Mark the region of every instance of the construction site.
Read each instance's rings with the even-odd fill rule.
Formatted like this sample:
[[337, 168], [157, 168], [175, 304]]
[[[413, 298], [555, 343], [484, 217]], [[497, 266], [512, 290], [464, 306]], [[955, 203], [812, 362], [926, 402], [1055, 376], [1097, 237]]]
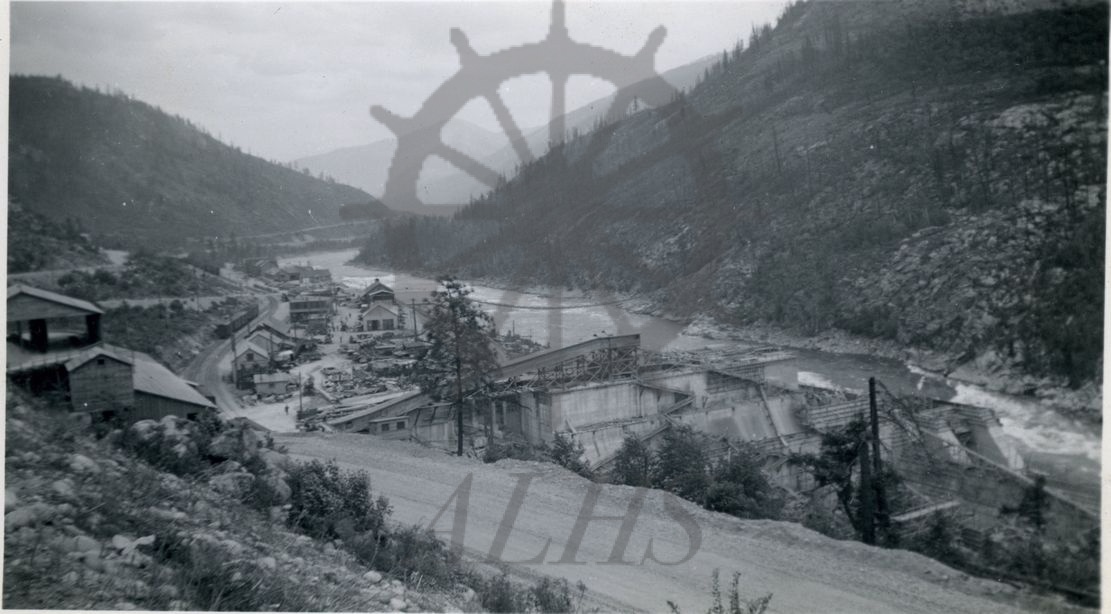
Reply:
[[[559, 435], [582, 445], [583, 457], [596, 470], [607, 471], [626, 438], [632, 436], [653, 447], [667, 429], [685, 424], [717, 441], [710, 454], [718, 459], [738, 452], [742, 446], [759, 449], [765, 474], [778, 486], [792, 492], [808, 492], [816, 486], [808, 468], [789, 461], [797, 455], [820, 453], [824, 435], [838, 432], [856, 420], [874, 423], [876, 456], [897, 473], [914, 497], [903, 509], [890, 510], [892, 523], [917, 524], [942, 511], [959, 521], [966, 544], [981, 540], [998, 521], [1000, 507], [1016, 503], [1035, 483], [1022, 458], [1002, 432], [1000, 421], [991, 409], [918, 398], [899, 398], [887, 392], [880, 381], [875, 397], [800, 385], [794, 355], [771, 347], [740, 352], [652, 352], [642, 349], [638, 334], [593, 339], [565, 347], [534, 353], [502, 364], [492, 392], [467, 399], [462, 415], [464, 447], [476, 457], [493, 441], [517, 441], [535, 445], [550, 444]], [[338, 408], [327, 417], [327, 428], [417, 443], [454, 451], [459, 437], [455, 404], [412, 391], [374, 405]], [[1047, 536], [1064, 539], [1098, 526], [1098, 514], [1091, 504], [1050, 489]]]

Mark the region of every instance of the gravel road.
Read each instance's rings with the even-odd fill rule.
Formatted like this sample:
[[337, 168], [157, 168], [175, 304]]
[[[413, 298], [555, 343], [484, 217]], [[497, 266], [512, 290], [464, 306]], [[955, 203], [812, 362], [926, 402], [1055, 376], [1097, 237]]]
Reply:
[[[511, 563], [510, 572], [527, 577], [543, 574], [587, 583], [590, 600], [604, 611], [667, 611], [667, 600], [675, 601], [685, 612], [705, 611], [710, 604], [709, 590], [712, 570], [720, 569], [723, 580], [740, 571], [742, 597], [752, 598], [773, 592], [770, 612], [919, 612], [925, 614], [941, 612], [1072, 611], [1060, 602], [1024, 596], [1001, 584], [970, 577], [917, 554], [869, 547], [859, 543], [832, 540], [795, 524], [766, 521], [746, 521], [706, 511], [658, 491], [647, 491], [623, 555], [630, 564], [608, 564], [637, 489], [615, 485], [592, 486], [600, 492], [592, 516], [612, 516], [618, 519], [590, 521], [572, 562], [555, 562], [563, 559], [592, 483], [551, 464], [506, 460], [489, 466], [473, 459], [458, 459], [408, 442], [388, 441], [364, 434], [277, 434], [275, 438], [296, 458], [335, 459], [343, 467], [368, 471], [373, 490], [389, 497], [397, 521], [428, 526], [457, 490], [471, 478], [463, 540], [468, 554], [481, 561], [493, 547], [513, 494], [522, 484], [519, 474], [534, 473], [500, 560]], [[680, 561], [691, 548], [693, 519], [701, 543], [690, 560], [676, 565], [663, 565], [645, 557], [650, 541], [652, 558], [666, 562]], [[453, 504], [433, 526], [447, 540], [458, 512]], [[552, 541], [543, 558], [539, 556], [547, 540]], [[519, 562], [539, 558], [544, 564]]]

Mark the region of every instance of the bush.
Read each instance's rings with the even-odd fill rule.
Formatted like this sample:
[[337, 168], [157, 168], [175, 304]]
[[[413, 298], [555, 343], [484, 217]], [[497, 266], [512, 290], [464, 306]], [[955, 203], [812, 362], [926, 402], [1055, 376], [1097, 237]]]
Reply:
[[[719, 570], [715, 569], [712, 576], [712, 585], [711, 592], [713, 603], [706, 614], [765, 614], [772, 597], [770, 593], [762, 597], [750, 600], [741, 598], [739, 592], [739, 572], [734, 573], [729, 594], [728, 610], [723, 603], [719, 582]], [[669, 600], [667, 604], [672, 614], [681, 614], [680, 606]]]
[[588, 461], [582, 460], [584, 449], [581, 443], [561, 433], [556, 433], [551, 452], [552, 460], [558, 464], [588, 479], [593, 479], [594, 474]]
[[525, 593], [518, 588], [505, 574], [488, 579], [483, 585], [480, 594], [480, 599], [483, 610], [496, 613], [524, 612], [527, 608], [527, 599]]
[[376, 538], [370, 533], [349, 537], [344, 540], [345, 546], [365, 564], [402, 578], [417, 578], [421, 584], [447, 589], [459, 582], [466, 582], [468, 576], [457, 553], [449, 548], [435, 536], [431, 529], [409, 526], [393, 531], [388, 531]]
[[706, 469], [707, 465], [703, 439], [688, 426], [683, 425], [669, 429], [663, 432], [663, 442], [657, 454], [653, 468], [652, 481], [653, 486], [668, 491], [692, 502], [704, 504], [709, 482]]
[[[535, 611], [547, 613], [568, 612], [577, 610], [569, 583], [564, 579], [555, 580], [545, 577], [538, 581], [534, 586], [530, 588], [528, 593]], [[579, 605], [585, 593], [587, 587], [581, 581], [576, 585], [579, 592]]]
[[133, 427], [123, 429], [117, 443], [122, 449], [159, 469], [181, 476], [193, 476], [208, 471], [211, 467], [207, 457], [208, 447], [212, 440], [212, 435], [208, 430], [195, 423], [188, 421], [182, 421], [190, 426], [192, 432], [184, 436], [174, 435], [167, 435], [162, 423], [157, 423], [150, 432], [143, 434]]
[[761, 460], [760, 454], [750, 447], [746, 446], [729, 458], [718, 463], [711, 472], [711, 481], [707, 490], [705, 507], [710, 510], [723, 512], [742, 518], [777, 518], [783, 503], [775, 495], [773, 488], [760, 468]]
[[651, 451], [646, 444], [637, 437], [632, 435], [627, 435], [614, 460], [614, 467], [610, 474], [610, 478], [615, 483], [639, 487], [647, 487], [651, 485], [651, 478], [653, 470], [653, 460]]
[[523, 440], [512, 439], [499, 441], [489, 440], [485, 450], [483, 460], [487, 463], [493, 463], [506, 458], [530, 461], [534, 460], [541, 461], [551, 461], [551, 455], [546, 445], [542, 444], [535, 446]]
[[387, 499], [381, 496], [372, 501], [369, 476], [364, 472], [343, 472], [333, 460], [325, 463], [314, 460], [309, 463], [300, 464], [290, 471], [288, 482], [292, 492], [289, 519], [291, 525], [317, 539], [333, 539], [348, 534], [371, 532], [376, 537], [381, 533], [391, 510]]

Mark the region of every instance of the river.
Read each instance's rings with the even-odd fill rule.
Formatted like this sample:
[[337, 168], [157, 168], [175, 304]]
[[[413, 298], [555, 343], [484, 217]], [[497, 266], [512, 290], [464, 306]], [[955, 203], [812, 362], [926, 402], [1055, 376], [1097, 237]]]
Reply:
[[[790, 348], [797, 356], [800, 384], [865, 392], [868, 378], [875, 377], [896, 394], [918, 394], [940, 400], [986, 407], [996, 410], [1006, 434], [1011, 437], [1031, 467], [1047, 472], [1083, 490], [1099, 487], [1101, 437], [1098, 429], [1045, 407], [1034, 398], [1009, 395], [929, 374], [902, 361], [881, 357]], [[627, 311], [618, 304], [579, 293], [539, 289], [521, 293], [473, 284], [473, 297], [492, 315], [500, 332], [513, 331], [541, 343], [557, 347], [599, 336], [640, 333], [643, 347], [652, 350], [734, 349], [768, 344], [708, 338], [687, 333], [683, 323]], [[348, 264], [358, 251], [351, 249], [279, 259], [279, 264], [308, 264], [329, 269], [334, 279], [352, 288], [365, 288], [377, 278], [393, 289], [400, 302], [423, 301], [438, 284], [433, 280], [385, 270]]]

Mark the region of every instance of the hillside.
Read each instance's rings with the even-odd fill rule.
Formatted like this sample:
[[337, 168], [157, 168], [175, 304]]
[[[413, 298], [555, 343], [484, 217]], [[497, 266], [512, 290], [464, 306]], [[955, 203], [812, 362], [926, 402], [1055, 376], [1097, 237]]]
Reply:
[[[1003, 3], [995, 10], [960, 11], [957, 4], [909, 1], [795, 4], [776, 25], [755, 33], [746, 49], [717, 64], [707, 80], [662, 108], [644, 111], [571, 142], [530, 166], [508, 184], [455, 217], [483, 229], [445, 258], [426, 258], [415, 245], [406, 250], [372, 238], [362, 256], [367, 262], [416, 261], [420, 268], [522, 284], [548, 283], [598, 290], [644, 293], [660, 312], [683, 318], [704, 315], [729, 324], [771, 324], [805, 336], [838, 329], [947, 355], [947, 369], [973, 363], [987, 372], [1048, 379], [1034, 382], [1079, 385], [1099, 379], [1101, 361], [1108, 8], [1100, 2], [1038, 11], [1052, 2]], [[426, 224], [433, 234], [456, 237], [446, 225]]]
[[14, 76], [10, 77], [9, 195], [26, 209], [52, 220], [79, 219], [96, 238], [114, 244], [164, 247], [180, 243], [185, 237], [245, 235], [340, 223], [339, 208], [346, 203], [371, 202], [381, 217], [390, 211], [364, 192], [280, 166], [226, 145], [189, 122], [122, 94], [108, 94], [75, 86], [59, 78]]
[[56, 409], [9, 386], [6, 402], [5, 490], [3, 606], [8, 609], [420, 612], [502, 611], [571, 612], [575, 595], [567, 582], [520, 583], [487, 566], [468, 564], [429, 533], [396, 516], [364, 470], [344, 471], [331, 462], [296, 463], [267, 436], [242, 425], [209, 418], [196, 423], [169, 415], [160, 421], [144, 420], [118, 430], [83, 426], [65, 409]]
[[27, 210], [18, 203], [9, 201], [8, 209], [8, 235], [7, 270], [8, 274], [44, 270], [91, 266], [108, 263], [107, 258], [82, 233], [81, 220], [70, 217], [59, 223]]

